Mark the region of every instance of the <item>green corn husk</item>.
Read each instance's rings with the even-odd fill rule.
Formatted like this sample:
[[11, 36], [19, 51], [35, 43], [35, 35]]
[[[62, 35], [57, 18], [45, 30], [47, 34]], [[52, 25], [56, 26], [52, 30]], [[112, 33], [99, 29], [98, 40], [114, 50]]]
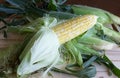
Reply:
[[99, 9], [86, 6], [78, 5], [73, 5], [72, 7], [74, 15], [75, 14], [80, 15], [91, 14], [96, 15], [100, 18], [98, 18], [98, 22], [103, 23], [111, 23], [112, 22], [108, 16], [107, 14], [100, 10]]
[[[70, 61], [70, 64], [72, 62], [72, 64], [78, 64], [79, 66], [82, 66], [83, 63], [83, 60], [82, 60], [82, 54], [84, 54], [84, 55], [97, 55], [97, 56], [100, 56], [100, 53], [95, 50], [92, 49], [82, 44], [78, 43], [76, 39], [70, 41], [66, 43], [65, 43], [65, 48], [66, 48], [68, 54], [65, 55], [65, 54], [62, 56], [69, 57], [67, 58], [67, 61], [69, 60]], [[62, 53], [65, 53], [66, 51]], [[73, 60], [71, 61], [71, 60]], [[71, 56], [71, 57], [70, 57]], [[68, 63], [69, 63], [69, 62]]]
[[98, 38], [92, 37], [83, 37], [85, 38], [80, 38], [78, 42], [90, 47], [95, 49], [98, 50], [110, 50], [118, 46], [117, 45], [117, 44], [103, 40]]
[[[81, 36], [78, 36], [76, 39], [78, 42], [79, 43], [94, 49], [99, 50], [109, 50], [113, 49], [113, 48], [118, 46], [115, 42], [110, 39], [108, 39], [110, 40], [106, 39], [106, 36], [103, 40], [102, 36], [104, 36], [102, 29], [96, 26], [95, 26], [89, 30]], [[115, 32], [113, 30], [110, 31]], [[117, 31], [116, 34], [118, 34]], [[97, 34], [101, 33], [100, 34], [100, 35]]]
[[100, 18], [98, 18], [98, 22], [102, 24], [115, 24], [113, 23], [118, 24], [120, 25], [120, 17], [117, 16], [107, 11], [101, 9], [88, 6], [80, 5], [73, 5], [71, 6], [74, 13], [75, 14], [79, 15], [92, 14], [96, 15]]
[[110, 39], [114, 41], [118, 44], [120, 44], [120, 33], [106, 27], [102, 25], [99, 25], [99, 24], [95, 27], [99, 30], [102, 30], [103, 34], [104, 35], [108, 36]]
[[67, 48], [69, 52], [69, 56], [71, 53], [72, 57], [70, 60], [74, 60], [73, 59], [75, 60], [71, 62], [74, 64], [79, 64], [77, 65], [82, 66], [83, 62], [82, 58], [81, 53], [75, 46], [75, 44], [71, 41], [70, 41], [65, 44], [66, 48], [66, 50]]

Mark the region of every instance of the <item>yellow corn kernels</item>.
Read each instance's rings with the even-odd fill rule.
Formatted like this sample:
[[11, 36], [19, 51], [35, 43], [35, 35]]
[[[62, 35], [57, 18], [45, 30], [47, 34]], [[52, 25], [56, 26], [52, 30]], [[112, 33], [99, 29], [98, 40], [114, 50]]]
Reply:
[[60, 42], [60, 44], [62, 44], [74, 38], [83, 33], [95, 25], [97, 21], [97, 16], [93, 15], [85, 15], [83, 16], [75, 17], [75, 18], [68, 20], [63, 23], [59, 24], [51, 29], [57, 34], [57, 35]]

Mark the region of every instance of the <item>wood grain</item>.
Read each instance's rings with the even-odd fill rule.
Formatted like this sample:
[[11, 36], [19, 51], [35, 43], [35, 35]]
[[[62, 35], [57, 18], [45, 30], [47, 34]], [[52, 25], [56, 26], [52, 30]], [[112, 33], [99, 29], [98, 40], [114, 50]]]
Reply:
[[[0, 34], [0, 47], [2, 48], [3, 45], [6, 46], [10, 43], [13, 43], [17, 41], [22, 40], [22, 37], [17, 35], [18, 34], [9, 33], [8, 35], [8, 39], [4, 39], [2, 36], [2, 34]], [[107, 56], [109, 57], [118, 68], [120, 68], [120, 48], [115, 48], [112, 50], [106, 51]], [[95, 63], [95, 65], [97, 69], [97, 73], [96, 77], [93, 78], [118, 78], [114, 76], [115, 75], [109, 76], [108, 73], [108, 69], [103, 65], [99, 65]], [[67, 74], [57, 73], [53, 73], [54, 77], [55, 78], [75, 78], [77, 77], [66, 75]], [[30, 76], [29, 78], [40, 78], [40, 73], [36, 73], [36, 74]], [[46, 77], [49, 78], [51, 77]]]

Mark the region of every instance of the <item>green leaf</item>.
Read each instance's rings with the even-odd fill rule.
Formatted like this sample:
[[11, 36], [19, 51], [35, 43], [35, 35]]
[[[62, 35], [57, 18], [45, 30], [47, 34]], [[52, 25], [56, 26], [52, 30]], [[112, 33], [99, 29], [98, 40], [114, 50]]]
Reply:
[[92, 57], [83, 63], [83, 67], [87, 67], [91, 65], [97, 58], [97, 56], [92, 56]]
[[71, 13], [65, 12], [59, 12], [55, 11], [51, 11], [49, 12], [50, 16], [51, 16], [61, 19], [68, 19], [78, 16], [76, 15]]
[[46, 13], [47, 15], [47, 11], [36, 7], [28, 7], [30, 8], [25, 8], [25, 17], [26, 15], [29, 19], [34, 20], [45, 15]]
[[67, 0], [57, 0], [57, 4], [60, 5], [64, 4]]
[[57, 4], [55, 0], [50, 0], [50, 1], [48, 5], [48, 10], [56, 10], [57, 8]]
[[16, 14], [21, 13], [25, 13], [23, 11], [17, 8], [9, 7], [2, 5], [0, 5], [0, 12], [5, 12], [3, 13], [11, 14], [15, 13]]
[[21, 9], [23, 9], [28, 6], [30, 6], [31, 2], [32, 4], [31, 0], [27, 1], [29, 0], [5, 0], [12, 5], [13, 5]]
[[105, 55], [104, 54], [102, 58], [101, 56], [98, 60], [99, 61], [106, 65], [109, 69], [111, 69], [112, 72], [119, 78], [120, 78], [120, 69], [115, 66], [109, 58]]
[[[12, 5], [13, 5], [13, 7], [17, 8], [19, 10], [20, 8], [20, 12], [24, 13], [24, 16], [26, 16], [30, 19], [31, 17], [31, 19], [35, 19], [42, 16], [46, 13], [48, 12], [44, 10], [37, 7], [37, 3], [36, 5], [33, 0], [5, 0]], [[13, 14], [15, 13], [13, 12], [12, 12]], [[11, 9], [11, 8], [10, 7], [10, 9]], [[11, 11], [10, 10], [10, 12], [11, 12]]]
[[[91, 78], [95, 76], [96, 74], [96, 67], [92, 65], [85, 68], [81, 69], [79, 67], [76, 66], [78, 65], [69, 65], [71, 66], [67, 66], [66, 69], [67, 70], [63, 70], [56, 68], [52, 68], [52, 70], [58, 72], [68, 74], [73, 75], [79, 78]], [[77, 67], [77, 69], [75, 68]]]
[[0, 78], [7, 78], [5, 73], [4, 72], [0, 72]]
[[91, 66], [87, 67], [85, 69], [81, 70], [79, 74], [82, 75], [78, 78], [91, 78], [95, 76], [96, 74], [96, 67], [94, 66]]

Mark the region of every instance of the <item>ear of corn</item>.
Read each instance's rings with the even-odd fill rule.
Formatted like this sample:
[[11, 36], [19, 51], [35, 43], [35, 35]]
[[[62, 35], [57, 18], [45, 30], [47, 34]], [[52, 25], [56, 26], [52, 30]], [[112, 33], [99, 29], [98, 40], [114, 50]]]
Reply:
[[[89, 29], [96, 24], [97, 18], [97, 16], [93, 15], [84, 15], [86, 16], [77, 17], [69, 20], [63, 23], [59, 24], [58, 25], [53, 27], [52, 25], [56, 25], [52, 22], [56, 21], [54, 20], [50, 22], [50, 20], [43, 25], [45, 26], [41, 28], [33, 37], [23, 51], [23, 53], [20, 58], [22, 61], [20, 65], [19, 64], [18, 69], [17, 71], [18, 75], [23, 75], [28, 74], [45, 67], [49, 67], [48, 68], [44, 73], [43, 76], [45, 76], [48, 71], [58, 62], [60, 58], [59, 49], [60, 44], [62, 44], [74, 38], [83, 33]], [[79, 63], [80, 65], [82, 61], [80, 59]], [[47, 25], [49, 26], [46, 26]]]
[[105, 13], [106, 12], [100, 9], [87, 6], [79, 5], [73, 5], [72, 8], [73, 12], [78, 15], [82, 15], [91, 14], [98, 16], [99, 16], [98, 21], [99, 22], [105, 24], [103, 23], [107, 24], [105, 23], [111, 23], [112, 22], [108, 15]]
[[74, 18], [67, 21], [52, 28], [52, 30], [56, 33], [61, 44], [62, 44], [74, 38], [83, 33], [95, 25], [93, 24], [96, 24], [97, 20], [97, 16], [93, 15], [85, 15], [83, 16]]

